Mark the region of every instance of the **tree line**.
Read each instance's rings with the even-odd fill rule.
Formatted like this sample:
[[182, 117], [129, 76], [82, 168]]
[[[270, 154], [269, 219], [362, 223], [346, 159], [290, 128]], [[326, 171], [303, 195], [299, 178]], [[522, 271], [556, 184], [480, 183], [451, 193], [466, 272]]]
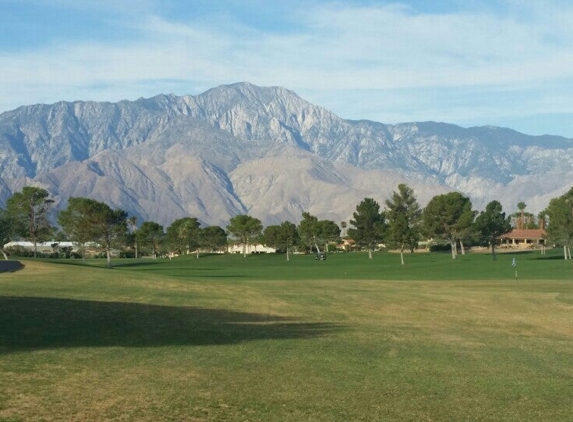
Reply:
[[[2, 245], [16, 238], [30, 240], [34, 246], [33, 254], [37, 257], [37, 242], [50, 239], [74, 241], [82, 246], [82, 255], [85, 259], [86, 245], [93, 244], [103, 248], [110, 267], [113, 248], [131, 249], [137, 259], [142, 250], [156, 258], [160, 254], [183, 254], [200, 250], [213, 252], [223, 250], [229, 242], [241, 243], [245, 257], [248, 245], [261, 243], [285, 253], [288, 261], [294, 248], [320, 253], [328, 249], [328, 245], [341, 240], [341, 229], [348, 229], [345, 237], [352, 240], [357, 248], [368, 251], [368, 256], [382, 244], [391, 249], [399, 250], [402, 265], [405, 251], [414, 252], [422, 239], [431, 239], [435, 242], [449, 244], [453, 260], [460, 253], [464, 254], [467, 246], [487, 243], [491, 248], [492, 258], [496, 259], [495, 247], [502, 235], [510, 231], [512, 218], [518, 228], [532, 228], [535, 224], [531, 214], [525, 213], [525, 203], [518, 203], [519, 212], [507, 216], [498, 200], [492, 201], [479, 213], [472, 208], [471, 200], [457, 191], [434, 196], [423, 209], [419, 206], [414, 191], [405, 184], [400, 184], [385, 203], [384, 209], [372, 198], [365, 198], [357, 205], [350, 221], [338, 224], [331, 220], [322, 220], [305, 211], [298, 225], [288, 221], [264, 227], [259, 219], [243, 214], [232, 217], [225, 229], [219, 226], [202, 227], [197, 218], [187, 217], [175, 220], [167, 229], [154, 221], [145, 221], [138, 225], [137, 217], [131, 217], [123, 210], [113, 209], [106, 203], [83, 197], [70, 197], [66, 208], [57, 214], [58, 230], [49, 222], [49, 211], [54, 202], [45, 189], [29, 186], [13, 194], [6, 202], [6, 209], [0, 209], [0, 241]], [[562, 196], [552, 199], [547, 207], [539, 216], [539, 220], [546, 221], [547, 239], [563, 247], [566, 260], [571, 258], [570, 248], [573, 237], [573, 188]]]

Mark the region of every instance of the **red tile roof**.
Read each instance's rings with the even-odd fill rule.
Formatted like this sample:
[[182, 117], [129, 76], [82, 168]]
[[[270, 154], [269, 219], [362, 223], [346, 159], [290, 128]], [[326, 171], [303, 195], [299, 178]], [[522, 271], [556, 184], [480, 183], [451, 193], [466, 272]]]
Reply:
[[501, 238], [516, 239], [543, 239], [546, 235], [546, 231], [543, 229], [514, 229], [508, 233], [504, 234]]

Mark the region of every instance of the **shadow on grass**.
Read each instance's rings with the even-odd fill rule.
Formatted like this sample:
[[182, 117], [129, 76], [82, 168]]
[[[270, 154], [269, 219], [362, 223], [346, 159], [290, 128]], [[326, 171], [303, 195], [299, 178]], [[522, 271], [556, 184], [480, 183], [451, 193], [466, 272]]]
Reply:
[[174, 345], [191, 346], [232, 344], [263, 339], [292, 339], [320, 337], [344, 328], [330, 323], [310, 323], [291, 318], [270, 315], [191, 307], [177, 307], [117, 302], [106, 302], [44, 298], [0, 296], [0, 354], [31, 350], [73, 347], [106, 347], [111, 346], [134, 347], [156, 347]]
[[0, 261], [0, 273], [7, 272], [13, 272], [18, 271], [24, 269], [25, 266], [20, 261], [14, 260], [3, 260], [5, 261]]
[[559, 255], [551, 255], [549, 256], [545, 255], [541, 255], [531, 259], [536, 260], [558, 260], [565, 261], [564, 256], [563, 254]]
[[[106, 259], [88, 259], [84, 261], [80, 258], [67, 259], [63, 258], [25, 258], [28, 260], [35, 260], [38, 262], [42, 262], [60, 265], [79, 266], [93, 268], [102, 268], [108, 270], [107, 262]], [[170, 261], [162, 259], [155, 260], [151, 259], [128, 259], [123, 258], [119, 259], [112, 259], [112, 269], [124, 267], [147, 267], [165, 264], [168, 264]]]
[[162, 260], [144, 259], [136, 259], [138, 260], [120, 261], [116, 261], [113, 266], [115, 268], [119, 268], [142, 267], [147, 267], [165, 264], [170, 264], [172, 261], [168, 261], [161, 259]]
[[505, 251], [502, 249], [501, 251], [497, 249], [496, 248], [496, 252], [498, 256], [517, 256], [532, 255], [536, 252], [529, 250], [523, 250]]

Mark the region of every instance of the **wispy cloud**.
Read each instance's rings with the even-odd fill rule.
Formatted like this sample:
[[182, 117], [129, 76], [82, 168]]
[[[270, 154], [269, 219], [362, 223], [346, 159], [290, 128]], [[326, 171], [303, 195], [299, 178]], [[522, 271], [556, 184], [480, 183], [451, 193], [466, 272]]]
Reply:
[[[548, 109], [563, 113], [572, 112], [567, 99], [573, 91], [573, 7], [553, 2], [533, 3], [519, 9], [509, 0], [504, 11], [480, 9], [450, 12], [429, 12], [398, 4], [350, 6], [346, 3], [316, 2], [305, 8], [292, 11], [297, 26], [271, 31], [233, 19], [226, 13], [220, 17], [171, 19], [161, 14], [157, 3], [148, 0], [140, 13], [125, 13], [113, 23], [130, 32], [130, 37], [109, 41], [73, 39], [24, 53], [0, 52], [0, 72], [0, 111], [31, 102], [81, 99], [112, 100], [152, 95], [169, 89], [180, 95], [218, 84], [244, 80], [263, 85], [282, 85], [308, 95], [345, 117], [355, 117], [367, 107], [376, 108], [367, 117], [383, 120], [423, 120], [435, 117], [437, 111], [449, 110], [446, 117], [459, 122], [470, 121], [472, 115], [487, 120], [489, 115], [520, 113], [536, 114]], [[57, 0], [58, 6], [81, 7], [99, 11], [116, 4], [120, 13], [129, 2], [76, 2]], [[507, 108], [512, 99], [526, 100], [519, 107]], [[543, 13], [537, 13], [537, 7], [543, 7]]]

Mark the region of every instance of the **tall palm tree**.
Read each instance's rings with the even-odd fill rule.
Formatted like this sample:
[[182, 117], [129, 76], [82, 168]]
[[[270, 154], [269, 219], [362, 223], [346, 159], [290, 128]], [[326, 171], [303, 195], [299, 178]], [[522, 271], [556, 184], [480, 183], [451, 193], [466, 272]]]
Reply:
[[519, 223], [517, 228], [520, 229], [524, 229], [525, 227], [525, 215], [524, 211], [526, 207], [526, 204], [523, 202], [519, 202], [517, 205], [518, 208], [520, 212], [520, 218]]
[[[134, 216], [127, 220], [128, 225], [131, 232], [135, 234], [137, 231], [137, 218], [138, 217]], [[138, 256], [138, 245], [137, 236], [134, 236], [135, 257], [137, 260]]]

